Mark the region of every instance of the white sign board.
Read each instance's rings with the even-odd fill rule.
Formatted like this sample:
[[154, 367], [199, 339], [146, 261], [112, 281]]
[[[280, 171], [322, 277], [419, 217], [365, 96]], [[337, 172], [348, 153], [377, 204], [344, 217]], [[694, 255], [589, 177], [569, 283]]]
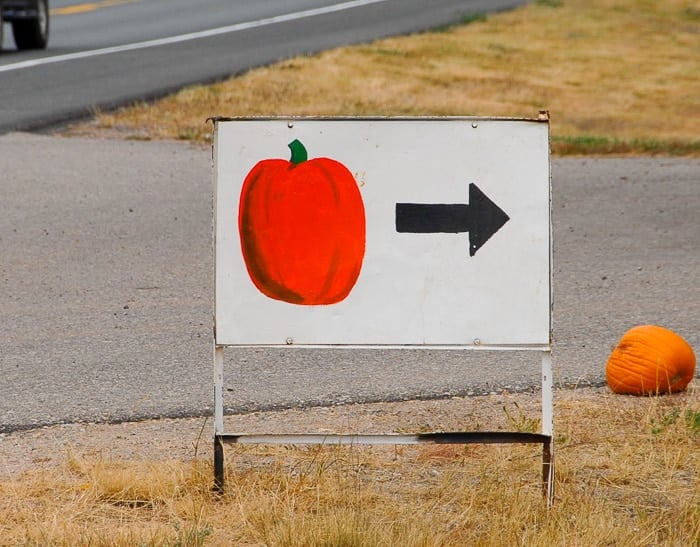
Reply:
[[304, 345], [498, 347], [548, 348], [550, 344], [550, 178], [548, 121], [472, 118], [406, 119], [215, 119], [215, 344], [220, 345]]

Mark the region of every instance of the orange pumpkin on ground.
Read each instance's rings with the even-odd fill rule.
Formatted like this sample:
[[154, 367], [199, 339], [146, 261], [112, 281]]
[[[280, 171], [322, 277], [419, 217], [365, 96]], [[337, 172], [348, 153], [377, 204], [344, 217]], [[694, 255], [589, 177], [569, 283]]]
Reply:
[[620, 394], [647, 395], [662, 393], [670, 393], [684, 390], [694, 377], [696, 358], [692, 348], [681, 336], [663, 327], [652, 325], [641, 325], [633, 328], [626, 332], [608, 359], [606, 370], [607, 383], [613, 392]]

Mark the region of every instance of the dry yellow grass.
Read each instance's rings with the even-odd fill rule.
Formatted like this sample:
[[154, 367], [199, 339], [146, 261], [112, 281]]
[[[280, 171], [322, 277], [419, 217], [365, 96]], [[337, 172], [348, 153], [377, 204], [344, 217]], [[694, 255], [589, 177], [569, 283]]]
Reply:
[[700, 4], [693, 0], [538, 0], [525, 7], [430, 33], [381, 40], [367, 45], [340, 48], [317, 55], [295, 58], [254, 70], [216, 85], [191, 87], [151, 105], [141, 104], [112, 113], [100, 113], [92, 124], [73, 130], [79, 133], [101, 128], [132, 138], [169, 138], [204, 141], [210, 132], [204, 120], [212, 116], [297, 115], [301, 116], [408, 115], [470, 115], [534, 117], [539, 109], [550, 109], [554, 153], [645, 153], [700, 155]]
[[212, 493], [212, 461], [194, 458], [190, 461], [138, 462], [73, 455], [55, 472], [29, 471], [16, 480], [0, 481], [0, 545], [113, 545], [400, 546], [526, 545], [531, 546], [692, 546], [700, 543], [700, 391], [692, 389], [686, 394], [646, 398], [624, 397], [598, 390], [558, 392], [556, 399], [556, 498], [553, 508], [545, 509], [539, 482], [540, 452], [534, 446], [488, 445], [405, 447], [307, 448], [254, 446], [227, 448], [227, 489], [220, 498]]

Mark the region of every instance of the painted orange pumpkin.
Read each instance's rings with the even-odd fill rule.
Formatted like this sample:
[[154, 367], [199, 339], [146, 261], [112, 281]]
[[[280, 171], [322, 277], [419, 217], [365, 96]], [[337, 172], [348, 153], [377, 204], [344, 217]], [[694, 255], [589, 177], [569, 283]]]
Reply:
[[363, 201], [355, 178], [342, 163], [329, 158], [308, 159], [306, 150], [300, 141], [296, 140], [289, 144], [292, 154], [291, 160], [275, 159], [262, 160], [251, 169], [242, 186], [239, 208], [239, 230], [242, 253], [251, 280], [262, 293], [273, 299], [300, 305], [326, 305], [338, 303], [348, 296], [359, 276], [365, 252], [365, 213]]
[[685, 389], [694, 376], [696, 359], [692, 348], [681, 336], [665, 328], [654, 325], [641, 325], [633, 328], [626, 332], [609, 357], [606, 368], [606, 376], [607, 382], [612, 391], [619, 394], [646, 395], [677, 392]]

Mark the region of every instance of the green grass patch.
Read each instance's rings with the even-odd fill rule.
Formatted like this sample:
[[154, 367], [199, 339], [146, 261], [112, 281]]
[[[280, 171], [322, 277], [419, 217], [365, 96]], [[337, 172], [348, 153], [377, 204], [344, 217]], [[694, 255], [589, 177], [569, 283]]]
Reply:
[[570, 155], [622, 155], [635, 154], [673, 156], [692, 156], [700, 153], [700, 140], [688, 142], [671, 140], [642, 139], [638, 138], [627, 140], [596, 135], [558, 136], [554, 135], [551, 140], [552, 154], [565, 156]]

